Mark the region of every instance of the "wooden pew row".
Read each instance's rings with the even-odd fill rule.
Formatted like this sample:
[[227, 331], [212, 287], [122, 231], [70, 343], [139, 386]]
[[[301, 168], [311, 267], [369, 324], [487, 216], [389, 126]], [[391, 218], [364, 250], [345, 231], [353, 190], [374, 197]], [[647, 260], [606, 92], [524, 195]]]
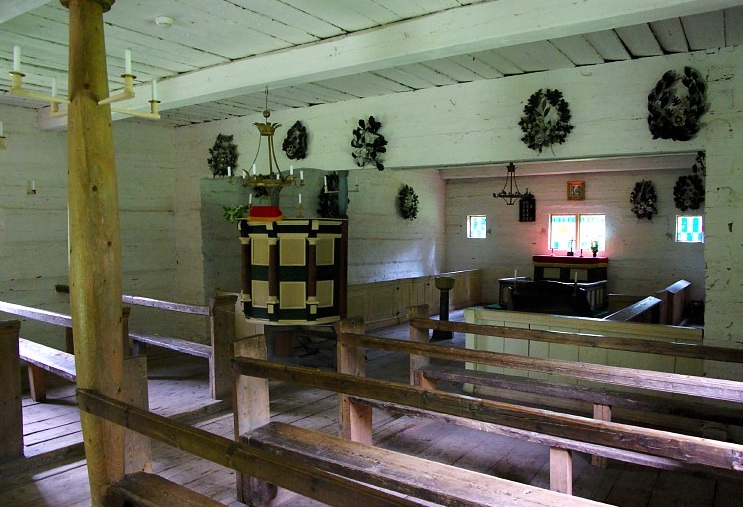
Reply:
[[[19, 337], [20, 321], [0, 321], [0, 383], [3, 387], [0, 391], [0, 463], [9, 463], [24, 458], [23, 447], [23, 412], [20, 373], [20, 359], [26, 360], [29, 366], [29, 377], [35, 371], [34, 376], [45, 370], [61, 376], [73, 382], [78, 380], [73, 355]], [[147, 371], [146, 356], [124, 358], [125, 382], [121, 390], [121, 395], [127, 402], [139, 407], [148, 407]], [[127, 430], [124, 434], [125, 442], [124, 456], [126, 469], [132, 472], [147, 471], [151, 470], [151, 452], [149, 440]], [[35, 383], [36, 395], [43, 400], [45, 395], [43, 375], [42, 380]], [[125, 308], [124, 322], [128, 313]]]
[[631, 322], [660, 323], [660, 312], [661, 300], [653, 296], [649, 296], [645, 298], [605, 317], [604, 320], [610, 320]]
[[[309, 368], [288, 366], [242, 356], [233, 359], [233, 370], [240, 375], [302, 384], [341, 393], [342, 435], [352, 440], [367, 445], [371, 444], [372, 411], [368, 403], [357, 403], [357, 397], [404, 408], [417, 413], [431, 412], [449, 417], [448, 421], [467, 420], [472, 427], [510, 434], [506, 428], [518, 430], [512, 435], [519, 433], [532, 441], [541, 441], [551, 446], [551, 488], [568, 494], [571, 490], [571, 451], [606, 448], [606, 454], [623, 459], [632, 454], [645, 456], [643, 464], [664, 464], [668, 467], [682, 467], [686, 464], [701, 465], [738, 473], [743, 467], [741, 460], [743, 446], [611, 422], [597, 421], [587, 418], [525, 407], [453, 393], [431, 390], [388, 381], [366, 378], [359, 374], [336, 373]], [[240, 428], [240, 417], [250, 418], [261, 389], [255, 384], [241, 395], [239, 390], [236, 405], [237, 428]], [[339, 362], [363, 369], [363, 352], [359, 354], [360, 346], [340, 353]], [[350, 361], [350, 357], [362, 358], [361, 362]], [[349, 348], [344, 344], [339, 344], [341, 348]], [[245, 403], [243, 399], [255, 401]]]
[[[232, 366], [235, 373], [235, 399], [233, 403], [236, 435], [241, 441], [258, 448], [269, 448], [297, 463], [307, 463], [318, 469], [406, 496], [411, 505], [420, 505], [415, 499], [446, 505], [510, 505], [514, 506], [545, 505], [550, 502], [563, 506], [584, 505], [603, 505], [515, 483], [494, 477], [370, 446], [372, 438], [348, 440], [289, 425], [270, 422], [268, 379], [288, 381], [344, 393], [376, 392], [379, 387], [395, 389], [400, 387], [422, 393], [419, 388], [308, 368], [286, 366], [267, 361], [265, 336], [253, 336], [236, 344]], [[238, 500], [248, 503], [250, 498], [261, 498], [265, 503], [249, 503], [253, 505], [267, 505], [274, 491], [270, 484], [259, 483], [247, 474], [238, 474]], [[333, 505], [348, 505], [350, 496], [343, 494], [337, 497], [318, 498], [309, 493], [318, 493], [319, 487], [308, 492], [297, 489], [289, 477], [283, 477], [284, 483], [278, 485]], [[400, 496], [395, 499], [402, 505], [407, 505]], [[353, 500], [360, 505], [369, 505], [362, 500]], [[393, 394], [392, 399], [399, 400], [400, 396]]]
[[682, 279], [656, 293], [657, 297], [661, 300], [659, 320], [659, 324], [676, 325], [684, 325], [688, 319], [691, 302], [691, 291], [690, 282]]
[[[130, 331], [129, 337], [132, 342], [132, 355], [145, 354], [147, 344], [209, 360], [209, 376], [211, 397], [215, 399], [227, 399], [230, 395], [230, 384], [229, 361], [231, 347], [236, 337], [234, 311], [237, 295], [219, 295], [211, 299], [209, 306], [192, 305], [129, 295], [122, 295], [122, 303], [130, 305], [153, 308], [171, 312], [208, 316], [210, 323], [210, 341], [209, 345], [173, 337]], [[10, 305], [0, 301], [0, 310], [68, 327], [68, 351], [73, 351], [73, 343], [70, 317], [59, 314], [51, 314], [57, 317], [56, 322], [39, 318], [43, 311], [16, 305], [7, 306], [16, 312], [3, 309], [3, 305]], [[55, 285], [55, 290], [60, 293], [69, 293], [69, 287], [65, 285]], [[15, 313], [22, 310], [25, 314]], [[68, 319], [65, 322], [60, 317]]]
[[[234, 441], [166, 418], [90, 391], [78, 390], [78, 403], [81, 410], [129, 428], [144, 435], [249, 476], [252, 487], [241, 500], [253, 506], [269, 505], [278, 485], [329, 505], [346, 507], [351, 499], [360, 506], [381, 507], [424, 505], [420, 500], [458, 507], [500, 505], [514, 507], [560, 506], [573, 507], [606, 505], [511, 482], [503, 479], [368, 446], [330, 435], [281, 423], [263, 421]], [[221, 505], [198, 493], [160, 477], [139, 473], [126, 475], [110, 485], [111, 492], [118, 498], [128, 499], [139, 505], [171, 507], [176, 497], [180, 505], [207, 506]], [[265, 379], [248, 379], [249, 388], [236, 396], [241, 401], [247, 398], [252, 407], [250, 421], [256, 422], [268, 414], [268, 388]], [[170, 495], [163, 495], [162, 489], [167, 489]], [[265, 390], [259, 388], [258, 384], [265, 384]], [[265, 337], [262, 343], [265, 352]]]

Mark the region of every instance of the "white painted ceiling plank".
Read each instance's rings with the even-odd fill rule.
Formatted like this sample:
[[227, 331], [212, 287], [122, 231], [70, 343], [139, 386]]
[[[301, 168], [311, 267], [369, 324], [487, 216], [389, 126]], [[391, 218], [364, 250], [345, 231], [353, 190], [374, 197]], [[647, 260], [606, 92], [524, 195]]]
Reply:
[[436, 71], [435, 69], [423, 63], [415, 63], [417, 64], [407, 65], [401, 68], [405, 71], [429, 82], [432, 86], [444, 86], [454, 84], [456, 84], [456, 81], [449, 77]]
[[425, 63], [426, 66], [435, 70], [435, 71], [447, 76], [457, 82], [470, 82], [480, 79], [480, 76], [471, 70], [459, 64], [451, 58], [444, 58], [431, 61]]
[[475, 53], [472, 55], [477, 59], [492, 67], [505, 76], [512, 75], [516, 75], [524, 73], [524, 69], [520, 68], [503, 56], [496, 50], [488, 50]]
[[680, 18], [682, 23], [688, 40], [690, 49], [695, 50], [723, 47], [725, 43], [724, 38], [724, 19], [722, 10], [708, 13], [685, 17]]
[[495, 68], [478, 59], [474, 55], [460, 55], [451, 57], [448, 59], [470, 70], [475, 73], [475, 75], [485, 79], [503, 78], [503, 74]]
[[616, 61], [629, 60], [630, 56], [616, 33], [612, 30], [605, 30], [605, 31], [590, 33], [584, 35], [586, 39], [598, 52], [606, 61]]
[[627, 27], [619, 27], [614, 30], [634, 57], [642, 57], [659, 56], [664, 53], [648, 24], [644, 23]]
[[49, 2], [49, 0], [3, 0], [0, 4], [0, 23], [3, 23], [16, 17], [31, 11]]
[[377, 25], [370, 19], [354, 11], [350, 7], [358, 0], [292, 0], [291, 5], [296, 8], [309, 14], [316, 14], [322, 16], [323, 19], [346, 32], [352, 32], [366, 29]]
[[529, 44], [521, 44], [499, 49], [499, 53], [509, 60], [513, 62], [519, 67], [529, 72], [536, 72], [560, 68], [568, 68], [574, 66], [573, 62], [571, 61], [548, 41], [540, 41]]
[[599, 54], [593, 46], [581, 35], [572, 36], [553, 39], [549, 41], [569, 59], [576, 65], [591, 65], [604, 63], [604, 59]]
[[341, 32], [338, 27], [326, 21], [321, 17], [323, 12], [317, 13], [314, 15], [296, 8], [289, 2], [285, 2], [274, 0], [231, 0], [234, 4], [248, 10], [256, 12], [268, 18], [274, 18], [281, 23], [306, 32], [319, 39], [337, 36]]
[[430, 82], [427, 81], [405, 71], [400, 68], [392, 68], [388, 69], [382, 69], [374, 73], [399, 83], [402, 85], [415, 90], [426, 88], [430, 86]]
[[660, 21], [650, 23], [650, 27], [662, 48], [667, 53], [672, 53], [687, 52], [689, 49], [685, 34], [679, 17], [666, 20]]

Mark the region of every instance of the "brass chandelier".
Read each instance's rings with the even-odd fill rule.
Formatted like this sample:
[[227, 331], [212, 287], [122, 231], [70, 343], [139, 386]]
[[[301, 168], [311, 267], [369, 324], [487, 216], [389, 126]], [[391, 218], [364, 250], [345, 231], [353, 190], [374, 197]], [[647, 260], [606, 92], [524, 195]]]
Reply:
[[[266, 107], [263, 113], [265, 120], [263, 123], [259, 122], [254, 123], [260, 134], [259, 142], [255, 157], [252, 164], [250, 174], [243, 170], [243, 184], [251, 188], [258, 194], [266, 194], [271, 195], [278, 190], [293, 183], [297, 184], [294, 174], [293, 166], [290, 166], [289, 173], [285, 175], [280, 169], [275, 154], [273, 137], [277, 128], [282, 125], [278, 123], [272, 123], [269, 121], [270, 113], [268, 106], [268, 89], [267, 86], [265, 90], [266, 102]], [[256, 162], [260, 154], [263, 138], [266, 138], [268, 155], [268, 173], [263, 174], [257, 173]], [[299, 186], [304, 186], [303, 171], [300, 171]]]

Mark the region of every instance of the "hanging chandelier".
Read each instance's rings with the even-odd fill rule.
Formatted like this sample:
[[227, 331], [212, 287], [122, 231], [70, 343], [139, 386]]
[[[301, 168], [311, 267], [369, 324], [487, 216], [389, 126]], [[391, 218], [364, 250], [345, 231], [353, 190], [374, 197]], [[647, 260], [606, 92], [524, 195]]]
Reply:
[[[272, 123], [269, 121], [270, 113], [268, 106], [268, 90], [267, 86], [265, 90], [266, 102], [266, 107], [263, 113], [265, 119], [264, 123], [258, 122], [254, 123], [260, 134], [258, 146], [255, 157], [252, 164], [250, 174], [245, 171], [243, 173], [244, 185], [250, 187], [259, 193], [272, 195], [276, 191], [295, 182], [293, 166], [290, 166], [289, 173], [285, 175], [280, 169], [276, 157], [274, 149], [274, 141], [273, 137], [277, 127], [282, 125], [278, 123]], [[267, 145], [268, 173], [257, 173], [256, 162], [260, 154], [262, 141], [266, 138]], [[299, 185], [304, 186], [304, 181], [302, 171], [300, 171]]]
[[[507, 205], [513, 205], [516, 201], [522, 197], [522, 193], [519, 190], [515, 178], [515, 172], [516, 168], [513, 163], [509, 163], [507, 167], [507, 177], [502, 190], [498, 193], [492, 193], [494, 198], [503, 198]], [[508, 186], [508, 192], [505, 191]]]

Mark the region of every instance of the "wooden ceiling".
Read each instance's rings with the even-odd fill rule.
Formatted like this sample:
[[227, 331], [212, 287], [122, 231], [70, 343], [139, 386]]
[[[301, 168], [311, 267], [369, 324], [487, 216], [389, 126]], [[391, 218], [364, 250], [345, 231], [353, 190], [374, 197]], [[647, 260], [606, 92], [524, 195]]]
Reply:
[[[519, 74], [740, 45], [743, 41], [743, 0], [593, 0], [578, 2], [569, 0], [118, 0], [104, 17], [111, 91], [121, 89], [125, 50], [130, 47], [137, 94], [129, 108], [147, 110], [151, 80], [157, 78], [162, 122], [175, 127], [254, 114], [265, 109], [265, 86], [270, 87], [269, 108], [274, 110], [328, 103], [486, 79], [500, 79]], [[53, 77], [57, 79], [59, 95], [67, 95], [68, 12], [57, 0], [1, 0], [0, 5], [0, 69], [12, 69], [13, 45], [21, 46], [25, 88], [49, 94]], [[0, 101], [28, 107], [46, 107], [39, 103], [9, 95], [10, 74], [0, 71]], [[159, 15], [173, 18], [169, 28], [155, 22]], [[42, 126], [52, 128], [63, 119], [47, 119]]]

